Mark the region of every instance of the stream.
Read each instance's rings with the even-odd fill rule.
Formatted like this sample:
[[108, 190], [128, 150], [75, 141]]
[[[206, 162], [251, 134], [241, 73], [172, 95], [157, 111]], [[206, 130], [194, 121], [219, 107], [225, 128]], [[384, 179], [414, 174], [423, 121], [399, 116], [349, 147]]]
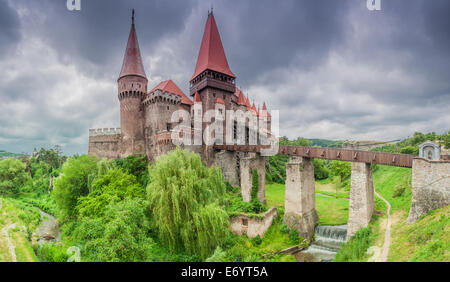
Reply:
[[41, 210], [39, 210], [40, 212], [42, 223], [36, 231], [39, 236], [38, 243], [41, 248], [43, 243], [45, 243], [56, 242], [61, 240], [61, 233], [58, 222], [57, 221], [54, 216], [48, 214]]
[[324, 262], [332, 260], [345, 242], [347, 233], [347, 225], [333, 226], [329, 226], [323, 225], [315, 227], [315, 239], [312, 243], [306, 250], [299, 252], [296, 256], [297, 261], [320, 262]]

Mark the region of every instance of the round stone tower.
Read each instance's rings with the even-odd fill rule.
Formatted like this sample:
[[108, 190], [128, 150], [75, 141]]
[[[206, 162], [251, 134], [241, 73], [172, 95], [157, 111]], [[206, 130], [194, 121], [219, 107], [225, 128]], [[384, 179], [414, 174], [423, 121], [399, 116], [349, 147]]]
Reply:
[[141, 104], [147, 93], [147, 87], [148, 81], [144, 70], [134, 23], [134, 10], [132, 11], [132, 24], [125, 53], [122, 68], [118, 80], [118, 96], [120, 103], [120, 120], [122, 136], [121, 155], [123, 157], [133, 154], [145, 154], [143, 124], [143, 112]]

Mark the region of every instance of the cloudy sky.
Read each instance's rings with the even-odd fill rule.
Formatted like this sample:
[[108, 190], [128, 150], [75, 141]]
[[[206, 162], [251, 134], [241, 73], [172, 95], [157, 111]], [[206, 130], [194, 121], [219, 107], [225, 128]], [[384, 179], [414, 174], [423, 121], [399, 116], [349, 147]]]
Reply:
[[271, 110], [280, 110], [280, 133], [291, 138], [298, 137], [337, 139], [392, 140], [409, 136], [416, 131], [441, 133], [450, 129], [450, 0], [381, 0], [382, 11], [368, 11], [365, 0], [282, 0], [207, 1], [201, 0], [81, 0], [81, 11], [68, 11], [65, 0], [0, 0], [0, 149], [15, 152], [31, 152], [34, 147], [61, 145], [65, 154], [87, 153], [88, 128], [119, 127], [119, 107], [116, 84], [130, 27], [131, 8], [136, 8], [136, 27], [150, 89], [161, 80], [172, 79], [188, 94], [188, 80], [193, 73], [208, 10], [212, 6], [231, 69], [238, 76], [237, 84], [257, 104], [265, 101]]

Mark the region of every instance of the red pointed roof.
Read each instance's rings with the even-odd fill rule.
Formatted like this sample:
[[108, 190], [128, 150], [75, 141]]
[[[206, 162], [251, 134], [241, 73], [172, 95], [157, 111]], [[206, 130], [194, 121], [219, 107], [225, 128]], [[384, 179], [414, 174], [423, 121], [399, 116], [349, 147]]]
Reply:
[[134, 9], [133, 11], [132, 24], [125, 53], [123, 61], [122, 68], [120, 73], [119, 78], [129, 75], [134, 75], [141, 76], [146, 78], [146, 76], [143, 65], [138, 41], [135, 28], [134, 19]]
[[245, 105], [248, 111], [249, 109], [250, 111], [251, 107], [250, 102], [248, 98], [248, 96], [245, 101]]
[[225, 106], [225, 102], [222, 100], [224, 99], [218, 98], [216, 99], [216, 103], [224, 104]]
[[252, 110], [252, 111], [256, 113], [256, 108], [254, 102], [251, 108]]
[[194, 96], [194, 103], [201, 102], [201, 99], [198, 92], [196, 92]]
[[219, 72], [230, 76], [234, 78], [236, 77], [230, 70], [220, 36], [215, 20], [213, 13], [210, 13], [207, 20], [199, 53], [195, 70], [191, 80], [207, 69]]
[[175, 94], [181, 96], [181, 103], [184, 104], [188, 105], [192, 105], [193, 103], [182, 91], [172, 80], [167, 80], [160, 83], [149, 92], [152, 92], [158, 90], [164, 91]]
[[238, 98], [237, 103], [239, 105], [244, 105], [245, 107], [246, 102], [245, 104], [245, 99], [244, 95], [241, 90], [236, 87], [236, 92], [238, 92], [237, 95]]
[[262, 113], [261, 111], [261, 116], [264, 116], [271, 117], [271, 116], [267, 109], [265, 102], [263, 104]]

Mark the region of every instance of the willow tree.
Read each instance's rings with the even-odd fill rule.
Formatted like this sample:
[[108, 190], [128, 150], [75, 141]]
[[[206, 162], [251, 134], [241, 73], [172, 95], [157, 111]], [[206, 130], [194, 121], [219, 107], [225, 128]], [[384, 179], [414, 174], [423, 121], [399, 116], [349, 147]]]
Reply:
[[223, 242], [227, 231], [228, 217], [222, 206], [225, 188], [220, 168], [213, 167], [208, 169], [202, 162], [199, 155], [178, 148], [168, 154], [161, 157], [150, 168], [150, 182], [147, 187], [147, 193], [152, 215], [152, 221], [158, 232], [160, 241], [172, 251], [183, 251], [190, 255], [198, 255], [205, 258], [213, 252], [215, 248]]

